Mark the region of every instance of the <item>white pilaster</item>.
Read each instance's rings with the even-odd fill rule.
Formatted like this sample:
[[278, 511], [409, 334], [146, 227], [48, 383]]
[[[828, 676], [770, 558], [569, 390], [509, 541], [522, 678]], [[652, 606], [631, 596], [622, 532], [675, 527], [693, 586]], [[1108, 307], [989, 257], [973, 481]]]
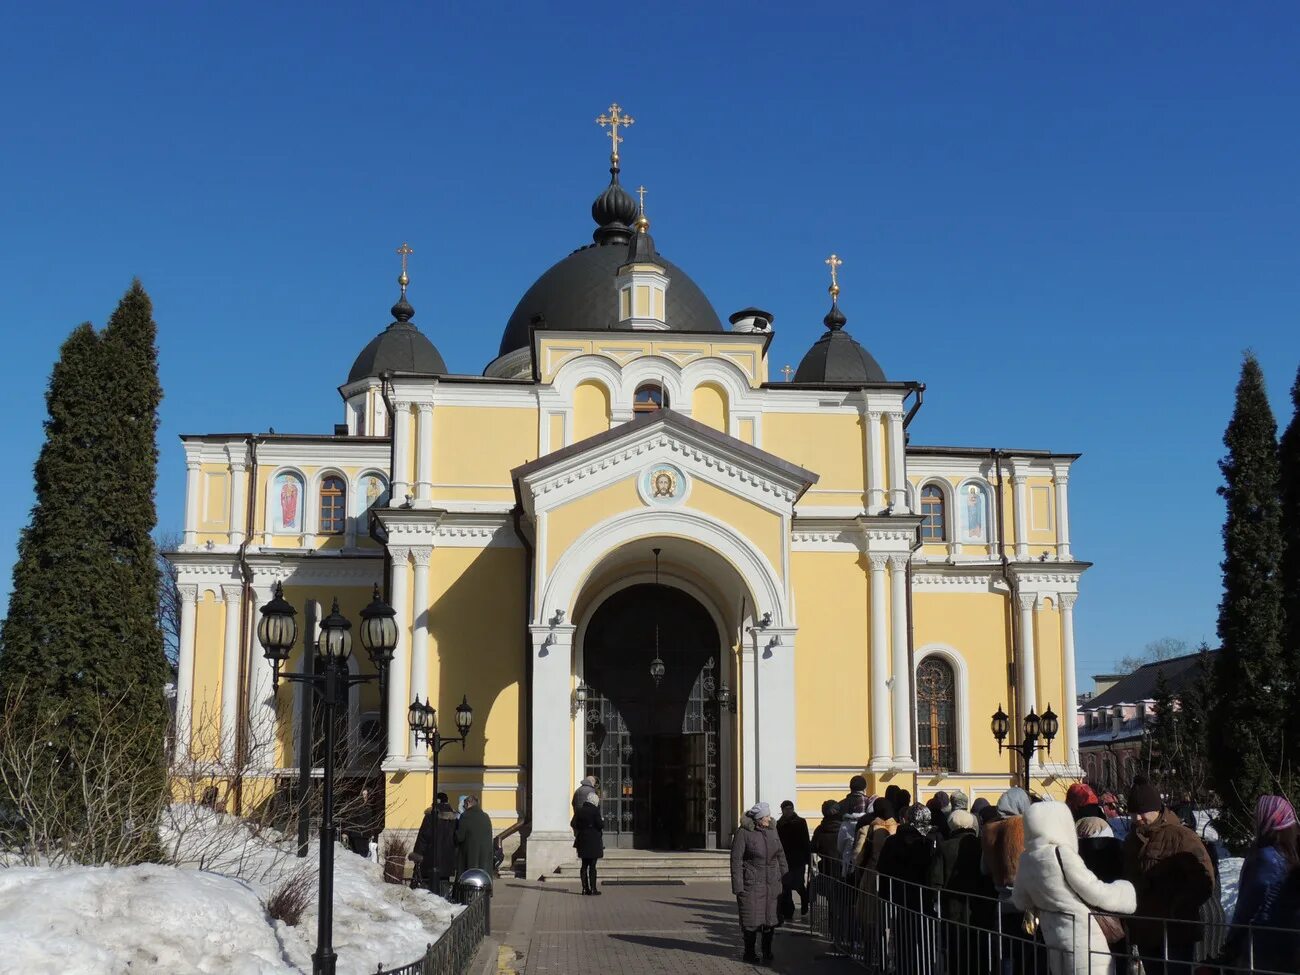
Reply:
[[[250, 736], [249, 763], [256, 768], [270, 768], [274, 763], [277, 714], [276, 698], [273, 684], [273, 666], [265, 657], [262, 648], [254, 636], [249, 642], [249, 724]], [[257, 610], [271, 601], [274, 595], [272, 582], [258, 582], [254, 587], [253, 592]], [[253, 621], [258, 618], [259, 612], [252, 614]]]
[[549, 876], [559, 864], [572, 859], [572, 833], [569, 827], [571, 794], [574, 780], [569, 745], [573, 718], [571, 711], [573, 639], [575, 627], [571, 625], [535, 625], [530, 627], [533, 668], [531, 718], [532, 766], [527, 777], [532, 799], [532, 831], [528, 843], [528, 870], [531, 877]]
[[906, 486], [905, 453], [904, 449], [905, 437], [903, 427], [903, 413], [890, 411], [888, 415], [888, 443], [890, 454], [889, 476], [890, 488], [890, 504], [896, 514], [909, 513]]
[[1057, 560], [1062, 561], [1072, 561], [1070, 545], [1068, 499], [1068, 490], [1069, 468], [1064, 465], [1055, 465], [1053, 469], [1053, 480], [1055, 493], [1057, 538]]
[[[1019, 722], [1013, 725], [1012, 732], [1017, 739], [1022, 732], [1024, 719], [1031, 710], [1036, 710], [1036, 668], [1034, 642], [1035, 608], [1038, 596], [1033, 593], [1018, 593], [1020, 623], [1019, 627], [1020, 639], [1020, 663], [1017, 679], [1020, 708]], [[1036, 754], [1032, 762], [1036, 766], [1040, 764]]]
[[1064, 675], [1064, 685], [1065, 701], [1062, 709], [1061, 722], [1066, 734], [1066, 762], [1072, 768], [1077, 768], [1080, 762], [1077, 721], [1078, 706], [1075, 667], [1075, 650], [1073, 610], [1078, 593], [1061, 593], [1059, 597], [1062, 627], [1062, 664]]
[[1015, 537], [1015, 556], [1017, 560], [1025, 560], [1029, 558], [1027, 523], [1027, 476], [1019, 469], [1015, 469], [1012, 473]]
[[892, 767], [892, 749], [890, 735], [889, 690], [888, 681], [889, 659], [886, 590], [886, 567], [890, 556], [880, 553], [870, 553], [870, 588], [870, 691], [869, 706], [871, 738], [869, 768], [874, 771], [885, 771]]
[[410, 468], [409, 446], [410, 438], [410, 401], [398, 401], [393, 402], [394, 421], [392, 487], [390, 498], [390, 507], [402, 507], [406, 501], [406, 495], [412, 493], [408, 475]]
[[[428, 658], [429, 652], [428, 625], [429, 590], [429, 569], [432, 547], [428, 546], [411, 546], [411, 555], [414, 565], [412, 612], [412, 638], [410, 668], [410, 691], [408, 696], [413, 700], [417, 695], [426, 698], [430, 695]], [[422, 753], [413, 737], [407, 747], [408, 754], [418, 755]], [[436, 700], [432, 703], [437, 706]]]
[[248, 488], [246, 476], [247, 466], [242, 451], [238, 457], [232, 455], [230, 462], [231, 482], [228, 541], [231, 546], [242, 545], [246, 537], [245, 528], [247, 521], [247, 492]]
[[868, 513], [875, 514], [885, 507], [884, 473], [885, 459], [880, 448], [880, 430], [882, 414], [878, 411], [868, 411], [866, 415], [866, 445], [867, 457]]
[[913, 682], [908, 650], [906, 569], [908, 555], [899, 554], [890, 556], [890, 575], [893, 681], [892, 692], [893, 734], [893, 766], [900, 770], [910, 770], [917, 767], [913, 755], [911, 722], [913, 691]]
[[410, 548], [403, 546], [389, 546], [392, 563], [391, 604], [396, 612], [397, 632], [398, 638], [389, 670], [386, 707], [388, 731], [388, 752], [385, 765], [405, 763], [409, 749], [410, 735], [407, 714], [410, 698], [408, 691], [411, 655], [410, 623], [412, 619], [408, 597], [408, 571]]
[[739, 658], [739, 679], [741, 794], [742, 810], [750, 809], [758, 800], [758, 745], [757, 740], [758, 698], [756, 693], [757, 673], [755, 648], [762, 631], [751, 628], [747, 637], [742, 643]]
[[758, 712], [761, 718], [756, 727], [758, 762], [756, 794], [759, 801], [767, 801], [774, 809], [786, 798], [797, 803], [796, 789], [795, 652], [796, 628], [769, 628], [758, 633], [757, 682]]
[[197, 541], [197, 530], [199, 519], [199, 498], [201, 470], [201, 463], [196, 459], [186, 461], [186, 508], [184, 530], [184, 545], [195, 545]]
[[416, 454], [417, 466], [416, 507], [428, 507], [432, 505], [433, 435], [433, 404], [420, 402], [417, 406], [417, 432]]
[[239, 657], [242, 586], [237, 584], [222, 585], [221, 590], [225, 608], [222, 677], [221, 681], [220, 754], [227, 768], [233, 768], [238, 727], [238, 709], [240, 692], [239, 671]]
[[176, 722], [174, 760], [180, 763], [189, 759], [191, 750], [194, 660], [195, 652], [197, 585], [182, 584], [178, 586], [181, 601], [176, 704]]

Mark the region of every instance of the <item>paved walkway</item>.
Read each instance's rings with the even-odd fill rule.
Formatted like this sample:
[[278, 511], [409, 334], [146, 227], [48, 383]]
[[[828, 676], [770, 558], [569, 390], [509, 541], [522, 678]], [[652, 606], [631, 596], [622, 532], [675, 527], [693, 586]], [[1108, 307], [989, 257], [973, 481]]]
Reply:
[[480, 954], [475, 975], [584, 975], [590, 973], [721, 975], [757, 972], [777, 972], [792, 975], [861, 975], [862, 969], [829, 954], [827, 945], [811, 935], [801, 919], [777, 931], [774, 947], [776, 961], [770, 966], [753, 966], [740, 963], [741, 944], [734, 900], [726, 884], [694, 883], [679, 885], [609, 885], [601, 897], [582, 897], [575, 886], [500, 880], [493, 904], [493, 935]]

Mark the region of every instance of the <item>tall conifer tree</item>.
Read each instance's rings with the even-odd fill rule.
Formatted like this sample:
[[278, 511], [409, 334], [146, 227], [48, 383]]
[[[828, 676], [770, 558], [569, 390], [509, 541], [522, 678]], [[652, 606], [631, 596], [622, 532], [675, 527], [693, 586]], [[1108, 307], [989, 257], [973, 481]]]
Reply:
[[1282, 547], [1276, 426], [1266, 395], [1262, 372], [1254, 354], [1247, 353], [1237, 387], [1235, 409], [1223, 439], [1228, 453], [1219, 465], [1225, 482], [1219, 489], [1227, 508], [1224, 526], [1223, 594], [1219, 610], [1218, 632], [1221, 643], [1216, 678], [1220, 703], [1218, 729], [1212, 740], [1215, 783], [1228, 821], [1242, 830], [1258, 795], [1272, 791], [1283, 751], [1283, 727], [1289, 702], [1283, 682], [1281, 557]]
[[1300, 772], [1300, 369], [1291, 390], [1293, 409], [1292, 418], [1280, 441], [1279, 452], [1281, 515], [1284, 543], [1282, 562], [1285, 670], [1292, 678], [1289, 704], [1290, 722], [1287, 742], [1292, 768]]

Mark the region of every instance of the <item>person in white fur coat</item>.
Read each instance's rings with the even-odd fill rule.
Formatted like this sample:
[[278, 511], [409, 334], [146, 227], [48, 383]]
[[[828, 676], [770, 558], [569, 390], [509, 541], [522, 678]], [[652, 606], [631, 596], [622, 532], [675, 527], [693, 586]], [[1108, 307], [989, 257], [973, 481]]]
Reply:
[[1136, 891], [1129, 881], [1102, 882], [1087, 867], [1077, 851], [1077, 837], [1072, 813], [1064, 803], [1048, 801], [1034, 804], [1025, 815], [1025, 849], [1019, 862], [1012, 898], [1018, 910], [1033, 909], [1040, 916], [1040, 931], [1051, 950], [1050, 967], [1054, 975], [1109, 975], [1114, 971], [1106, 940], [1098, 922], [1089, 916], [1092, 911], [1131, 915], [1136, 909]]

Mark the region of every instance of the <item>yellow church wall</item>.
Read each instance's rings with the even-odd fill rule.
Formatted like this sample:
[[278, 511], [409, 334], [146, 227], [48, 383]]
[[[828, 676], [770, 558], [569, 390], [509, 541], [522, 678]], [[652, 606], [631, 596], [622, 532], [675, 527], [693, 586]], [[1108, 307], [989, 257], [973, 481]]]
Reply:
[[1051, 477], [1030, 477], [1027, 482], [1026, 492], [1027, 510], [1026, 514], [1027, 536], [1033, 554], [1037, 555], [1045, 548], [1054, 554], [1056, 541], [1054, 491], [1053, 483]]
[[[869, 758], [865, 716], [869, 683], [869, 616], [867, 576], [857, 552], [791, 552], [791, 574], [799, 616], [795, 671], [796, 757], [797, 766], [864, 766]], [[847, 791], [844, 773], [825, 773], [839, 790], [838, 799]], [[808, 777], [814, 782], [823, 776], [815, 772]]]
[[[1036, 698], [1038, 712], [1040, 716], [1049, 704], [1058, 716], [1064, 712], [1063, 701], [1064, 687], [1061, 648], [1061, 625], [1059, 612], [1050, 598], [1044, 600], [1044, 606], [1035, 612], [1035, 664], [1037, 675]], [[1058, 740], [1063, 745], [1064, 733], [1058, 734]]]
[[196, 605], [192, 711], [192, 734], [191, 755], [197, 759], [212, 759], [218, 757], [221, 733], [220, 727], [224, 636], [224, 604], [210, 592], [201, 593]]
[[558, 449], [565, 445], [564, 426], [564, 416], [561, 414], [551, 414], [549, 417], [549, 443], [552, 449]]
[[645, 507], [636, 489], [636, 477], [627, 477], [588, 495], [575, 499], [569, 503], [545, 513], [541, 517], [545, 522], [546, 572], [550, 573], [564, 553], [582, 533], [592, 526], [618, 513], [637, 510]]
[[433, 496], [435, 500], [461, 499], [514, 501], [514, 494], [510, 474], [510, 469], [536, 458], [539, 420], [537, 410], [442, 406], [435, 410], [433, 428]]
[[664, 357], [683, 366], [698, 358], [712, 357], [733, 363], [745, 374], [752, 388], [756, 388], [767, 380], [767, 364], [763, 354], [764, 337], [760, 336], [746, 340], [729, 333], [726, 339], [688, 338], [682, 333], [667, 333], [660, 335], [624, 335], [606, 332], [603, 336], [589, 338], [571, 334], [560, 337], [541, 336], [537, 341], [541, 383], [550, 384], [564, 363], [577, 356], [595, 354], [602, 355], [623, 366], [637, 358], [652, 355]]
[[602, 383], [593, 380], [580, 383], [574, 390], [573, 439], [575, 443], [608, 430], [610, 422], [610, 394]]
[[726, 392], [715, 384], [705, 383], [697, 387], [692, 396], [692, 418], [723, 433], [728, 433], [728, 404]]
[[202, 470], [202, 487], [199, 530], [224, 531], [229, 529], [230, 479], [230, 472], [224, 465], [204, 464]]
[[738, 426], [738, 439], [753, 446], [755, 438], [755, 425], [753, 419], [745, 418], [739, 421]]
[[810, 414], [766, 413], [763, 419], [763, 449], [817, 473], [820, 480], [803, 496], [800, 507], [865, 505], [865, 462], [863, 418], [852, 414]]
[[693, 481], [686, 503], [688, 508], [701, 511], [718, 519], [736, 529], [762, 552], [778, 575], [782, 573], [782, 554], [785, 541], [785, 529], [780, 515], [756, 505], [751, 501], [697, 477]]

